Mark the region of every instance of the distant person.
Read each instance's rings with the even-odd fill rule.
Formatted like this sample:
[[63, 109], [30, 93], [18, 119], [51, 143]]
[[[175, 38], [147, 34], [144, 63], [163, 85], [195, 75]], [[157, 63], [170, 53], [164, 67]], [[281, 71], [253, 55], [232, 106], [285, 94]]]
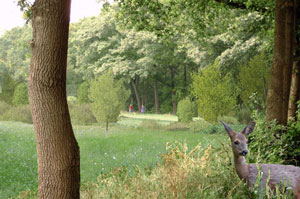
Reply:
[[145, 113], [145, 106], [143, 104], [141, 108], [141, 113]]
[[133, 105], [131, 103], [129, 107], [129, 112], [133, 112]]

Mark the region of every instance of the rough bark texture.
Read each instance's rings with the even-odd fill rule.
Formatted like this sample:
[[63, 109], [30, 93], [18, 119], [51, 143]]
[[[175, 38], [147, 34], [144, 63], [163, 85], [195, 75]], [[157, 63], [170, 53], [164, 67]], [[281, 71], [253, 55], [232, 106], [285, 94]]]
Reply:
[[157, 82], [155, 79], [154, 86], [154, 92], [155, 106], [155, 113], [158, 114], [159, 112], [159, 102], [158, 91], [158, 87]]
[[36, 0], [32, 8], [32, 23], [33, 29], [32, 52], [31, 64], [29, 76], [29, 92], [34, 126], [36, 135], [38, 158], [38, 198], [42, 199], [46, 198], [75, 199], [79, 198], [80, 174], [79, 148], [73, 132], [66, 97], [66, 70], [69, 26], [70, 6], [70, 0]]
[[296, 116], [297, 106], [297, 102], [299, 99], [300, 90], [299, 90], [300, 72], [299, 74], [300, 68], [300, 61], [294, 61], [293, 71], [292, 78], [290, 93], [289, 104], [288, 114], [288, 118], [293, 118]]
[[273, 64], [272, 64], [270, 81], [267, 98], [266, 116], [267, 122], [275, 119], [279, 122], [277, 123], [285, 125], [287, 123], [288, 109], [289, 98], [293, 59], [294, 30], [295, 24], [294, 20], [295, 10], [295, 0], [276, 0], [275, 17], [274, 51]]
[[300, 29], [299, 31], [300, 23], [300, 8], [299, 3], [300, 5], [300, 0], [297, 0], [296, 6], [295, 17], [295, 46], [295, 50], [293, 64], [293, 69], [291, 85], [290, 93], [289, 106], [288, 114], [288, 118], [295, 118], [297, 109], [297, 102], [300, 98], [300, 87], [299, 89], [300, 83]]

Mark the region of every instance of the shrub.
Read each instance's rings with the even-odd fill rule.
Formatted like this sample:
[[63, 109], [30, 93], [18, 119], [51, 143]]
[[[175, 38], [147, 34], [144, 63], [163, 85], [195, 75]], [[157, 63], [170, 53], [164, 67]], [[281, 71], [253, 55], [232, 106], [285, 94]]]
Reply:
[[78, 100], [80, 104], [90, 103], [89, 97], [89, 93], [90, 85], [88, 81], [84, 81], [84, 82], [80, 84], [78, 88], [77, 93]]
[[13, 107], [7, 111], [2, 115], [1, 119], [7, 121], [17, 121], [21, 122], [28, 123], [32, 124], [32, 119], [31, 110], [29, 105], [21, 105], [23, 106]]
[[249, 124], [251, 120], [251, 112], [249, 108], [244, 108], [240, 110], [236, 113], [236, 115], [237, 117], [239, 122], [245, 124]]
[[77, 104], [78, 101], [76, 97], [74, 96], [67, 96], [67, 101], [69, 105]]
[[163, 126], [156, 121], [154, 120], [143, 120], [139, 127], [149, 129], [161, 129], [162, 127]]
[[0, 117], [11, 108], [11, 106], [5, 102], [4, 101], [0, 101]]
[[192, 102], [191, 102], [189, 98], [186, 98], [180, 101], [179, 100], [177, 112], [178, 120], [181, 122], [188, 122], [192, 121], [195, 110], [194, 112], [194, 106]]
[[179, 122], [173, 122], [175, 123], [171, 123], [165, 127], [166, 130], [171, 131], [184, 131], [189, 130], [189, 126], [187, 124]]
[[238, 120], [234, 117], [230, 116], [219, 116], [218, 119], [218, 121], [222, 120], [224, 122], [228, 124], [235, 124], [233, 125], [238, 124], [239, 124]]
[[73, 124], [80, 125], [84, 125], [88, 124], [97, 123], [97, 121], [95, 117], [93, 115], [89, 104], [74, 104], [70, 106], [69, 105], [71, 119], [72, 123]]
[[[268, 123], [266, 123], [264, 115], [260, 114], [255, 114], [256, 122], [255, 132], [250, 135], [249, 140], [249, 148], [254, 158], [250, 161], [256, 161], [256, 159], [260, 159], [264, 162], [280, 163], [289, 164], [300, 165], [300, 138], [299, 134], [300, 130], [300, 124], [299, 120], [295, 121], [290, 120], [287, 125], [288, 126], [283, 126], [276, 123], [276, 121], [272, 121]], [[297, 116], [298, 117], [300, 116], [298, 111]]]
[[26, 85], [25, 83], [22, 83], [18, 84], [15, 88], [13, 98], [13, 105], [16, 106], [24, 105], [29, 104], [28, 94], [28, 90]]
[[[118, 167], [114, 169], [108, 174], [103, 174], [98, 178], [96, 183], [86, 183], [81, 190], [81, 195], [84, 198], [205, 198], [209, 199], [222, 198], [245, 199], [266, 198], [278, 198], [282, 194], [280, 189], [277, 197], [267, 197], [271, 194], [247, 188], [246, 183], [239, 179], [232, 164], [231, 147], [228, 145], [223, 145], [222, 149], [209, 146], [202, 151], [200, 144], [190, 151], [185, 143], [176, 143], [167, 143], [166, 147], [167, 153], [162, 155], [162, 163], [157, 165], [157, 167], [152, 169], [141, 169], [136, 166], [136, 175], [130, 175], [125, 167]], [[254, 186], [259, 188], [259, 182]]]
[[208, 66], [203, 70], [199, 73], [193, 75], [192, 91], [197, 99], [198, 113], [201, 117], [210, 122], [216, 122], [218, 117], [226, 114], [230, 111], [235, 104], [236, 100], [236, 94], [231, 82], [231, 77], [230, 73], [224, 76], [222, 75], [219, 67], [217, 61], [214, 65]]

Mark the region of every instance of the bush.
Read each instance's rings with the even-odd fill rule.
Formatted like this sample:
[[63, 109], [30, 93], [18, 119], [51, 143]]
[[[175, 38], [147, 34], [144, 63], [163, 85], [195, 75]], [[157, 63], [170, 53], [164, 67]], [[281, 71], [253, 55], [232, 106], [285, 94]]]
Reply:
[[71, 119], [72, 123], [73, 124], [80, 125], [84, 125], [88, 124], [97, 123], [97, 121], [93, 114], [92, 113], [91, 109], [89, 104], [74, 104], [70, 106], [69, 105]]
[[228, 114], [228, 113], [236, 103], [236, 93], [231, 81], [231, 76], [229, 72], [226, 76], [222, 75], [222, 74], [217, 62], [212, 65], [208, 66], [197, 74], [193, 75], [192, 91], [197, 100], [198, 109], [198, 113], [201, 117], [210, 122], [217, 122], [217, 117]]
[[192, 121], [194, 114], [194, 106], [192, 102], [191, 102], [189, 98], [186, 98], [180, 101], [179, 100], [177, 112], [178, 120], [181, 122], [188, 122]]
[[67, 101], [69, 105], [77, 104], [78, 101], [76, 97], [74, 96], [67, 96]]
[[[176, 142], [174, 143], [167, 143], [166, 147], [167, 153], [162, 155], [162, 163], [151, 169], [141, 169], [136, 166], [136, 175], [130, 175], [125, 167], [118, 167], [114, 169], [108, 174], [103, 174], [98, 178], [96, 183], [88, 183], [81, 187], [81, 196], [84, 198], [171, 198], [205, 198], [209, 199], [222, 198], [245, 199], [264, 198], [279, 198], [282, 193], [281, 188], [278, 192], [276, 197], [267, 197], [271, 194], [260, 190], [249, 189], [245, 183], [239, 179], [232, 164], [231, 147], [228, 145], [223, 145], [222, 149], [209, 146], [202, 151], [200, 145], [189, 151], [187, 145]], [[261, 188], [258, 181], [255, 187]], [[286, 195], [282, 198], [291, 198]]]
[[89, 93], [90, 85], [88, 81], [84, 81], [84, 82], [80, 84], [78, 88], [77, 93], [78, 100], [80, 104], [90, 103], [89, 97]]
[[29, 104], [28, 94], [28, 90], [26, 85], [25, 83], [22, 83], [18, 84], [15, 88], [13, 98], [13, 105], [16, 106], [24, 105]]
[[228, 124], [234, 124], [232, 125], [239, 124], [238, 120], [234, 117], [230, 116], [219, 116], [218, 119], [218, 121], [222, 120], [224, 122]]
[[23, 106], [13, 107], [4, 113], [0, 119], [2, 120], [9, 121], [17, 121], [21, 122], [28, 123], [32, 124], [32, 119], [31, 110], [29, 105], [21, 105]]
[[4, 101], [0, 101], [0, 117], [11, 108], [11, 106], [5, 102]]
[[245, 108], [241, 109], [241, 110], [237, 112], [236, 116], [237, 116], [239, 122], [245, 124], [249, 124], [251, 120], [251, 112], [249, 108]]
[[156, 121], [154, 120], [143, 120], [139, 127], [149, 129], [161, 129], [162, 127], [163, 126]]
[[[249, 160], [253, 162], [257, 159], [261, 160], [264, 162], [280, 163], [298, 165], [300, 164], [300, 138], [299, 134], [300, 130], [300, 122], [298, 118], [298, 121], [294, 121], [290, 120], [287, 125], [288, 126], [283, 126], [276, 123], [276, 121], [272, 121], [268, 123], [266, 123], [264, 115], [260, 114], [261, 115], [255, 114], [256, 122], [255, 132], [249, 135], [249, 148], [253, 154], [254, 159]], [[297, 118], [300, 116], [298, 111]]]
[[171, 131], [184, 131], [189, 130], [189, 128], [187, 124], [179, 122], [174, 122], [176, 123], [171, 123], [165, 127], [166, 130]]

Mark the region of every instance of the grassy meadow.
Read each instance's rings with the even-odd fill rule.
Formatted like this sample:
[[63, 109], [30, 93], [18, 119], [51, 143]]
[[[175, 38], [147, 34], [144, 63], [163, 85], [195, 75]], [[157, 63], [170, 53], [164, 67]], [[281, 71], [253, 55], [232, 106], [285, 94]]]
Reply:
[[[103, 127], [95, 125], [89, 126], [74, 126], [74, 131], [80, 147], [81, 159], [81, 180], [82, 184], [96, 182], [98, 177], [102, 175], [111, 173], [116, 168], [125, 168], [129, 176], [135, 176], [137, 168], [145, 168], [150, 169], [156, 167], [157, 163], [162, 162], [162, 154], [166, 153], [166, 143], [178, 141], [180, 143], [185, 142], [191, 149], [200, 143], [203, 149], [209, 145], [216, 146], [220, 146], [220, 143], [224, 142], [225, 134], [194, 133], [192, 130], [182, 130], [175, 125], [174, 129], [165, 127], [174, 125], [176, 120], [176, 116], [168, 115], [164, 116], [160, 115], [151, 115], [148, 120], [146, 115], [138, 115], [134, 114], [128, 115], [123, 115], [118, 123], [110, 126], [108, 135], [105, 135], [105, 131]], [[21, 197], [26, 198], [28, 193], [35, 193], [37, 186], [37, 159], [36, 146], [33, 125], [15, 122], [8, 122], [0, 121], [0, 198], [15, 198], [22, 192]]]

